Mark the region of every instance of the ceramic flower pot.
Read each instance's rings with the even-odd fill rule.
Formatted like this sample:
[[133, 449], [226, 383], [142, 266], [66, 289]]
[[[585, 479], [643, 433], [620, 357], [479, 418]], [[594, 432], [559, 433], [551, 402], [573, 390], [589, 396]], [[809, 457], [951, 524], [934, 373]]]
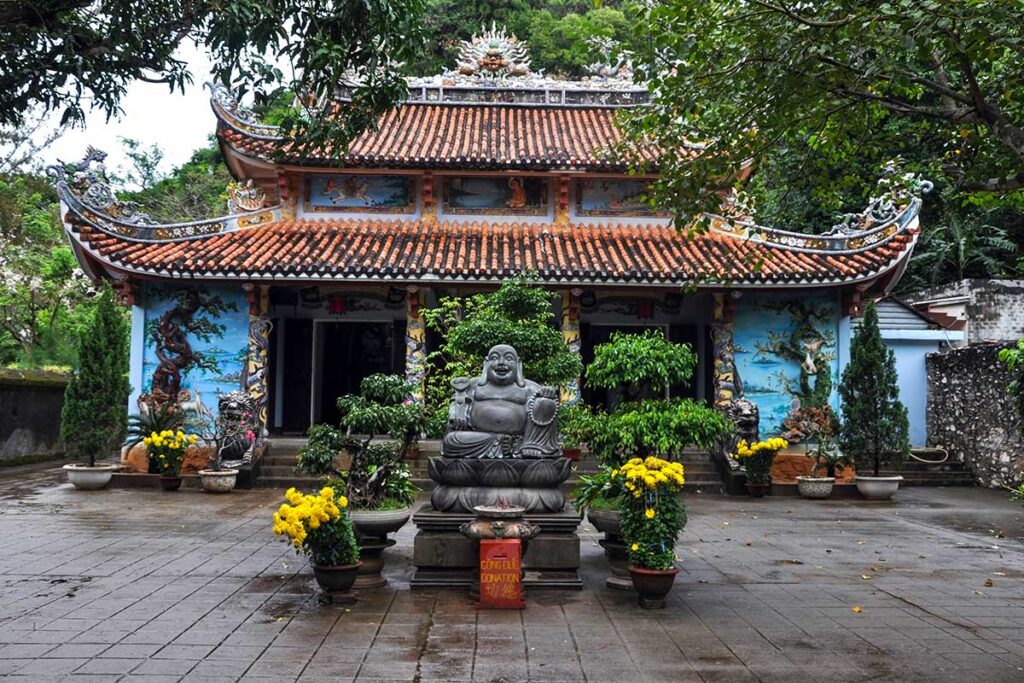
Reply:
[[799, 494], [804, 498], [815, 499], [825, 499], [829, 498], [833, 490], [835, 483], [835, 477], [825, 477], [800, 476], [796, 477]]
[[312, 564], [314, 576], [321, 589], [329, 593], [344, 593], [350, 590], [355, 582], [357, 574], [362, 562], [360, 561], [354, 564], [333, 566]]
[[163, 491], [175, 491], [181, 488], [182, 482], [182, 478], [179, 476], [174, 477], [168, 476], [160, 476], [159, 481], [160, 481], [160, 485]]
[[587, 513], [588, 521], [599, 531], [603, 533], [621, 536], [621, 514], [618, 510], [610, 509], [602, 509], [588, 508]]
[[902, 476], [873, 477], [857, 475], [855, 479], [858, 490], [865, 499], [872, 500], [889, 500], [895, 493], [903, 480]]
[[644, 569], [630, 566], [629, 571], [632, 578], [633, 585], [638, 594], [638, 603], [641, 608], [648, 609], [663, 609], [666, 604], [666, 598], [674, 583], [675, 577], [679, 570], [676, 566], [668, 570], [658, 570]]
[[68, 464], [62, 467], [67, 474], [69, 482], [78, 490], [97, 490], [106, 487], [110, 481], [114, 472], [121, 468], [117, 465], [98, 465], [91, 467], [86, 465]]
[[755, 483], [747, 482], [745, 485], [748, 495], [754, 498], [760, 498], [770, 493], [771, 483]]
[[238, 470], [232, 469], [226, 469], [222, 470], [200, 470], [199, 473], [202, 489], [207, 492], [216, 493], [226, 493], [231, 491], [235, 487]]

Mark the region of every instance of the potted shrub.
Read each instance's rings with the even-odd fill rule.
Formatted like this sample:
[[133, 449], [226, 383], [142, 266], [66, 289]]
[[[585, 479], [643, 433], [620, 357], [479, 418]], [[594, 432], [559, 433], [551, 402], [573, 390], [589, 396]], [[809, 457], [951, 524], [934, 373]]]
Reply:
[[[691, 399], [665, 398], [670, 387], [690, 382], [697, 360], [689, 346], [668, 341], [659, 329], [651, 329], [638, 334], [613, 333], [610, 341], [595, 348], [593, 362], [587, 367], [585, 376], [587, 385], [615, 390], [622, 398], [609, 414], [597, 410], [586, 426], [586, 436], [589, 449], [602, 466], [602, 476], [612, 480], [611, 473], [632, 459], [653, 456], [669, 459], [679, 457], [687, 447], [713, 448], [732, 430], [732, 423], [721, 413]], [[611, 529], [617, 522], [621, 491], [612, 486], [582, 501], [592, 523]], [[616, 549], [616, 534], [606, 531], [606, 554], [612, 564], [621, 561], [615, 555], [625, 555], [625, 549]]]
[[[145, 439], [154, 433], [160, 433], [167, 430], [175, 432], [184, 427], [184, 414], [175, 402], [167, 402], [152, 406], [145, 406], [141, 412], [129, 416], [126, 438], [122, 450], [122, 463], [133, 458], [132, 451], [140, 444], [144, 445]], [[149, 469], [150, 473], [156, 473], [156, 469]], [[144, 454], [149, 449], [144, 447]]]
[[64, 465], [70, 482], [78, 489], [100, 489], [108, 484], [120, 464], [97, 464], [97, 456], [106, 457], [116, 452], [125, 435], [127, 404], [130, 388], [127, 378], [128, 373], [127, 324], [115, 305], [112, 290], [104, 285], [91, 319], [79, 336], [77, 344], [78, 367], [71, 374], [65, 393], [60, 432], [68, 454], [84, 463]]
[[307, 495], [290, 488], [285, 495], [287, 503], [281, 505], [273, 517], [273, 532], [288, 538], [298, 554], [305, 554], [311, 563], [316, 581], [326, 593], [345, 593], [353, 587], [360, 564], [358, 547], [352, 524], [346, 510], [349, 501], [334, 488], [327, 486], [318, 493]]
[[842, 418], [839, 436], [839, 447], [855, 460], [858, 473], [855, 479], [859, 492], [868, 500], [888, 500], [897, 490], [902, 480], [901, 476], [881, 476], [882, 464], [899, 462], [910, 450], [908, 434], [909, 427], [906, 409], [899, 400], [894, 353], [886, 347], [880, 335], [876, 310], [873, 302], [868, 302], [862, 321], [851, 343], [849, 363], [843, 372], [838, 390], [842, 406]]
[[[802, 497], [813, 499], [825, 499], [830, 497], [835, 485], [837, 473], [837, 468], [849, 466], [849, 458], [837, 448], [832, 437], [821, 435], [818, 439], [817, 447], [808, 450], [807, 454], [814, 462], [811, 475], [796, 477], [799, 492]], [[824, 476], [816, 476], [815, 473], [824, 470]]]
[[647, 609], [659, 609], [664, 607], [666, 597], [672, 587], [678, 569], [675, 565], [675, 544], [685, 522], [684, 509], [679, 496], [685, 480], [682, 464], [654, 457], [631, 459], [610, 474], [613, 480], [621, 481], [623, 491], [620, 497], [621, 520], [623, 536], [628, 547], [629, 569], [640, 607]]
[[159, 472], [161, 488], [165, 491], [174, 491], [180, 488], [182, 481], [180, 474], [188, 446], [196, 445], [197, 437], [179, 430], [175, 432], [167, 430], [159, 433], [154, 432], [143, 440], [147, 448], [147, 454], [152, 468]]
[[[382, 575], [384, 550], [394, 544], [387, 536], [397, 531], [409, 520], [418, 489], [412, 479], [406, 455], [415, 445], [424, 426], [424, 411], [421, 403], [410, 398], [412, 386], [399, 375], [374, 374], [361, 381], [360, 394], [342, 396], [337, 402], [341, 418], [339, 427], [316, 425], [309, 430], [309, 442], [299, 453], [298, 467], [307, 473], [327, 478], [330, 484], [344, 490], [349, 504], [349, 515], [355, 527], [363, 561], [357, 588], [383, 587], [387, 582]], [[335, 460], [342, 450], [352, 455], [348, 470], [339, 470]], [[375, 442], [377, 435], [387, 435], [392, 440]]]
[[737, 445], [737, 451], [730, 456], [743, 465], [746, 473], [747, 481], [745, 486], [749, 496], [759, 498], [770, 492], [771, 482], [771, 468], [778, 451], [788, 446], [788, 442], [779, 436], [770, 439], [749, 443], [745, 440], [741, 440]]
[[594, 475], [581, 475], [579, 482], [572, 492], [573, 504], [580, 513], [585, 513], [589, 522], [605, 537], [598, 542], [604, 550], [611, 570], [611, 575], [606, 580], [606, 586], [613, 589], [632, 590], [633, 586], [629, 570], [628, 554], [627, 547], [622, 537], [621, 516], [618, 507], [622, 491], [621, 480], [610, 476], [614, 469], [603, 464]]

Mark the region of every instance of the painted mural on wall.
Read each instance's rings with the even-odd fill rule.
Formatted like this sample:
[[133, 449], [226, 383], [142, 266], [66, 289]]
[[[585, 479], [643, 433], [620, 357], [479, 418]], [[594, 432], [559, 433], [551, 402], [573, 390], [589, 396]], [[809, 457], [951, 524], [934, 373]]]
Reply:
[[666, 215], [654, 210], [644, 199], [648, 192], [648, 182], [643, 180], [626, 180], [610, 178], [594, 178], [578, 180], [576, 196], [576, 214], [582, 216], [629, 216]]
[[145, 344], [143, 356], [143, 394], [139, 401], [153, 404], [173, 400], [186, 409], [202, 415], [216, 415], [218, 394], [242, 389], [248, 353], [248, 320], [245, 294], [241, 289], [156, 286], [147, 289], [145, 295]]
[[543, 178], [518, 176], [471, 176], [446, 178], [444, 184], [444, 204], [446, 212], [460, 214], [500, 214], [523, 215], [546, 215], [548, 203], [547, 180]]
[[734, 346], [737, 383], [745, 397], [756, 402], [760, 410], [762, 432], [773, 434], [783, 429], [783, 421], [796, 410], [835, 407], [837, 399], [834, 388], [838, 378], [837, 340], [839, 316], [838, 303], [833, 295], [787, 296], [744, 296], [737, 305], [734, 320]]
[[333, 174], [329, 175], [314, 175], [308, 180], [306, 203], [308, 209], [314, 211], [340, 211], [380, 213], [410, 213], [414, 211], [415, 203], [412, 178], [408, 176], [386, 175]]

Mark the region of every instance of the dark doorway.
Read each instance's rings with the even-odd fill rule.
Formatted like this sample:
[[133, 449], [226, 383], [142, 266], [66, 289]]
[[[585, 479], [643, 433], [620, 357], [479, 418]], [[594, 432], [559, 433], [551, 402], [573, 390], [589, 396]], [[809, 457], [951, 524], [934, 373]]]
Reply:
[[313, 321], [306, 319], [289, 319], [277, 327], [279, 334], [278, 340], [283, 342], [283, 357], [281, 403], [282, 433], [304, 434], [309, 425], [312, 369]]
[[336, 406], [336, 399], [342, 395], [358, 393], [360, 382], [370, 374], [395, 372], [396, 356], [401, 356], [401, 341], [396, 349], [397, 328], [402, 327], [391, 322], [337, 323], [320, 324], [317, 355], [320, 379], [318, 408], [314, 422], [337, 424], [339, 416]]

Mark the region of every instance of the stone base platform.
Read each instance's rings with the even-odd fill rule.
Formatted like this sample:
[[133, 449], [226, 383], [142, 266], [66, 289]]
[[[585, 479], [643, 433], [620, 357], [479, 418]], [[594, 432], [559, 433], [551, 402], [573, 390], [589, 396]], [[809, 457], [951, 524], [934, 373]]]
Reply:
[[[410, 584], [414, 588], [442, 587], [447, 588], [470, 588], [473, 581], [473, 572], [478, 561], [472, 542], [459, 532], [459, 526], [476, 518], [473, 513], [440, 513], [428, 504], [423, 506], [411, 517], [418, 530], [414, 540], [413, 563], [416, 568]], [[580, 540], [576, 531], [583, 517], [568, 503], [560, 513], [525, 514], [525, 519], [540, 527], [539, 535], [529, 542], [523, 561], [525, 587], [536, 589], [559, 589], [582, 590], [583, 583], [578, 573], [580, 565]]]

